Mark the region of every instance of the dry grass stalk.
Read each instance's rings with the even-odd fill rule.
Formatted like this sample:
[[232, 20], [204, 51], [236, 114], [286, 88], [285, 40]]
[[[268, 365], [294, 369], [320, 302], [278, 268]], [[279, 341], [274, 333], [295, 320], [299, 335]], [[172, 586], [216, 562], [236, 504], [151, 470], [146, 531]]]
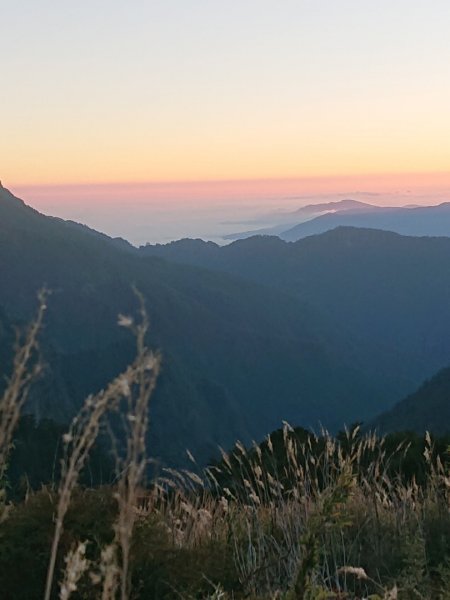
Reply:
[[21, 410], [28, 396], [29, 390], [32, 383], [40, 373], [42, 369], [41, 363], [37, 359], [38, 347], [38, 335], [41, 329], [47, 305], [48, 292], [44, 289], [38, 293], [39, 304], [36, 316], [29, 326], [21, 343], [18, 338], [13, 364], [12, 374], [8, 380], [6, 389], [0, 400], [0, 476], [3, 474], [11, 444], [14, 430], [20, 417]]
[[155, 387], [160, 368], [160, 356], [148, 351], [145, 344], [145, 339], [149, 326], [149, 322], [142, 295], [136, 291], [141, 306], [140, 313], [141, 318], [140, 323], [135, 325], [131, 318], [122, 318], [122, 324], [130, 329], [136, 337], [138, 357], [136, 379], [136, 393], [132, 388], [126, 398], [127, 408], [124, 423], [127, 445], [124, 459], [118, 458], [117, 470], [120, 474], [117, 489], [117, 495], [119, 511], [116, 527], [116, 537], [120, 546], [121, 554], [120, 576], [121, 580], [120, 593], [122, 600], [128, 599], [130, 549], [138, 502], [138, 492], [144, 478], [147, 465], [146, 444], [149, 416], [149, 401]]
[[[145, 347], [144, 340], [149, 323], [142, 307], [143, 322], [135, 327], [138, 337], [138, 351], [135, 361], [119, 376], [108, 385], [106, 389], [88, 397], [80, 411], [74, 418], [68, 432], [63, 436], [64, 454], [55, 519], [55, 527], [46, 581], [45, 600], [50, 600], [53, 583], [58, 548], [63, 529], [63, 522], [71, 501], [72, 494], [90, 452], [98, 436], [103, 418], [108, 411], [118, 408], [122, 400], [129, 401], [134, 385], [139, 389], [138, 397], [141, 403], [147, 402], [155, 383], [156, 364], [154, 354]], [[140, 445], [142, 434], [142, 427], [147, 425], [147, 416], [136, 429], [138, 436], [137, 440], [131, 442], [132, 453], [129, 460], [142, 461], [142, 450]], [[139, 462], [130, 468], [131, 475], [126, 475], [126, 480], [134, 483], [142, 471], [143, 465]], [[118, 324], [129, 326], [132, 320], [121, 316]], [[139, 415], [136, 415], [136, 420], [143, 418], [143, 409], [138, 400]]]
[[86, 546], [86, 542], [80, 542], [75, 549], [69, 552], [65, 559], [66, 567], [63, 580], [60, 587], [59, 600], [69, 600], [70, 597], [77, 589], [78, 582], [89, 567], [89, 561], [85, 558]]
[[111, 600], [115, 598], [117, 593], [120, 571], [117, 565], [117, 548], [115, 543], [114, 543], [104, 547], [101, 553], [100, 568], [100, 581], [102, 581], [102, 589], [101, 600]]

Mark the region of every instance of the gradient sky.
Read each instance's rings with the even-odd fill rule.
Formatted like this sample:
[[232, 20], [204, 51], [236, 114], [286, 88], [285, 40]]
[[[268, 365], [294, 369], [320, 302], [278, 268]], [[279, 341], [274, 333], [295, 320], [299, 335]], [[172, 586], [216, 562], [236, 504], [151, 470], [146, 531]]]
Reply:
[[9, 187], [42, 184], [295, 178], [369, 174], [450, 172], [450, 2], [446, 0], [229, 0], [133, 0], [129, 2], [113, 0], [1, 0], [0, 71], [0, 176]]

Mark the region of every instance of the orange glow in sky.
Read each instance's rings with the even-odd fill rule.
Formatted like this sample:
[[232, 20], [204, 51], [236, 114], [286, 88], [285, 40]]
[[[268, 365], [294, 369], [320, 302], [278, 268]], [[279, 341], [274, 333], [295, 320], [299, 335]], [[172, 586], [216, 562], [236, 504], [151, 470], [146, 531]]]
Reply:
[[401, 181], [401, 187], [413, 185], [415, 174], [426, 173], [432, 186], [450, 170], [450, 45], [448, 41], [449, 1], [385, 0], [370, 3], [357, 0], [290, 1], [252, 0], [234, 3], [181, 1], [124, 3], [117, 0], [65, 3], [42, 0], [23, 9], [19, 3], [7, 2], [2, 11], [3, 26], [0, 41], [2, 88], [0, 103], [0, 176], [10, 187], [137, 182], [190, 182], [191, 192], [198, 181], [221, 181], [222, 193], [213, 183], [214, 194], [226, 195], [229, 180], [245, 180], [243, 190], [272, 190], [272, 179], [278, 193], [290, 193], [291, 181], [300, 179], [315, 188], [326, 187], [345, 175], [351, 190], [366, 176], [364, 188], [373, 187], [369, 175], [389, 174], [373, 181], [379, 188], [386, 179], [400, 173], [410, 174]]
[[15, 185], [12, 190], [19, 196], [32, 199], [34, 204], [44, 203], [50, 199], [71, 202], [119, 203], [123, 202], [165, 204], [168, 200], [185, 204], [202, 204], [210, 201], [244, 203], [255, 200], [262, 206], [266, 203], [272, 204], [275, 199], [281, 204], [310, 199], [329, 194], [373, 194], [380, 197], [381, 204], [398, 204], [397, 197], [407, 198], [409, 194], [418, 201], [423, 197], [425, 202], [429, 202], [434, 196], [438, 199], [447, 195], [450, 200], [450, 173], [418, 173], [384, 174], [318, 177], [282, 179], [256, 179], [197, 181], [181, 181], [89, 184]]

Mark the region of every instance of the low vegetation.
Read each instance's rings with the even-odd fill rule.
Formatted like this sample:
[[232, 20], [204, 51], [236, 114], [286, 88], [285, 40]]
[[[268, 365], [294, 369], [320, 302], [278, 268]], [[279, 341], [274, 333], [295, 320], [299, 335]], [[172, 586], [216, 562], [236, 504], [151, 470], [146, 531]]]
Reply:
[[[337, 436], [291, 428], [288, 424], [251, 449], [239, 444], [229, 453], [222, 451], [222, 461], [203, 470], [191, 455], [192, 469], [165, 469], [147, 486], [145, 446], [149, 401], [158, 377], [160, 358], [146, 347], [147, 318], [142, 304], [138, 321], [122, 316], [119, 323], [133, 331], [137, 341], [137, 357], [127, 370], [96, 396], [89, 396], [60, 442], [61, 468], [53, 470], [54, 478], [39, 488], [37, 477], [24, 491], [7, 481], [16, 461], [12, 430], [20, 423], [17, 408], [22, 405], [31, 381], [28, 374], [39, 374], [37, 334], [45, 306], [43, 297], [37, 318], [17, 348], [15, 369], [0, 403], [0, 425], [2, 429], [2, 513], [0, 527], [0, 586], [3, 598], [13, 600], [41, 598], [78, 599], [240, 599], [267, 600], [278, 599], [450, 599], [450, 479], [447, 450], [449, 440], [401, 434], [380, 438], [355, 426]], [[103, 430], [108, 431], [115, 458], [115, 478], [108, 484], [92, 486], [86, 476], [90, 455], [96, 465], [95, 442]], [[53, 435], [59, 428], [46, 428]]]

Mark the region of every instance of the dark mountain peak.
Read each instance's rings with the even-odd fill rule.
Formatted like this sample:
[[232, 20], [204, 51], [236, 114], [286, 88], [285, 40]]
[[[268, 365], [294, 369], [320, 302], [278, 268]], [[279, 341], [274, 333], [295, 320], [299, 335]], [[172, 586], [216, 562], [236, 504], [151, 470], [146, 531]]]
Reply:
[[190, 251], [208, 249], [214, 249], [219, 247], [218, 244], [211, 241], [205, 241], [199, 238], [184, 238], [172, 241], [164, 244], [158, 243], [154, 244], [148, 243], [139, 247], [140, 250], [147, 253], [157, 253], [163, 249], [169, 251], [181, 251], [185, 250]]
[[271, 247], [273, 248], [287, 245], [285, 241], [274, 235], [256, 235], [243, 239], [237, 240], [224, 248], [264, 248], [266, 249]]
[[333, 231], [335, 235], [340, 235], [351, 236], [357, 238], [367, 237], [382, 238], [390, 237], [393, 238], [397, 238], [401, 235], [395, 232], [375, 229], [367, 227], [361, 227], [353, 226], [341, 225], [321, 235], [333, 234]]
[[155, 256], [173, 260], [177, 262], [188, 263], [195, 265], [201, 265], [203, 255], [214, 255], [218, 252], [220, 247], [215, 243], [210, 241], [206, 241], [199, 239], [184, 238], [179, 240], [170, 242], [166, 244], [147, 244], [144, 246], [140, 246], [138, 250], [143, 254], [149, 256]]
[[369, 241], [381, 244], [386, 241], [391, 240], [396, 240], [402, 237], [407, 237], [394, 232], [369, 228], [341, 225], [318, 234], [314, 234], [298, 240], [294, 244], [300, 244], [308, 239], [311, 240], [317, 240], [320, 244], [324, 241], [347, 242], [358, 242], [365, 243]]
[[182, 239], [168, 243], [169, 246], [175, 246], [175, 245], [179, 248], [217, 248], [218, 246], [217, 244], [211, 241], [205, 241], [199, 238], [182, 238]]

